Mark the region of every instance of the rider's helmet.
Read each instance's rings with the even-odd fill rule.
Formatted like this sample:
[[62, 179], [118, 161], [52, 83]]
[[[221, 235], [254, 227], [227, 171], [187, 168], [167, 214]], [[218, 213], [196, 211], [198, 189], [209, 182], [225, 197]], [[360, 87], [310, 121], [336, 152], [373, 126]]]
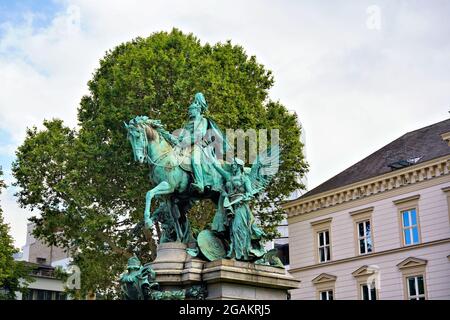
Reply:
[[199, 92], [195, 94], [194, 99], [194, 103], [195, 103], [200, 106], [201, 110], [202, 113], [206, 111], [208, 107], [206, 100], [204, 96], [201, 92]]

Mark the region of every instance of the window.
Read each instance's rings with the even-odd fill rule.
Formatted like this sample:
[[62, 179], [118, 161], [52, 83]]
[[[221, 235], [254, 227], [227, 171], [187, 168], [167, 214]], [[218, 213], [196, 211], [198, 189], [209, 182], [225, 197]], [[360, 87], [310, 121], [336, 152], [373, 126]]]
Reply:
[[63, 292], [35, 289], [30, 289], [22, 296], [22, 300], [65, 300], [67, 299], [67, 295]]
[[33, 291], [32, 289], [28, 289], [24, 294], [23, 292], [22, 299], [23, 300], [34, 300], [32, 299], [33, 297]]
[[330, 243], [329, 230], [325, 230], [317, 233], [318, 237], [318, 248], [319, 262], [326, 262], [330, 260], [331, 260], [330, 249]]
[[337, 277], [333, 275], [324, 273], [322, 273], [313, 279], [312, 278], [312, 283], [315, 287], [316, 291], [316, 296], [317, 300], [334, 300], [335, 296], [334, 294], [335, 290], [335, 285]]
[[329, 290], [325, 291], [321, 291], [320, 294], [320, 300], [333, 300], [333, 290]]
[[331, 231], [331, 225], [332, 217], [320, 220], [311, 222], [314, 248], [315, 263], [323, 263], [332, 260], [331, 239], [332, 236]]
[[404, 260], [397, 265], [403, 276], [404, 299], [408, 300], [427, 300], [426, 276], [426, 272], [427, 260], [415, 257], [409, 257]]
[[373, 252], [372, 251], [372, 244], [371, 229], [371, 225], [370, 220], [367, 220], [357, 223], [358, 236], [358, 240], [359, 254], [364, 254]]
[[419, 205], [420, 195], [416, 195], [394, 201], [393, 202], [397, 207], [399, 220], [400, 234], [400, 246], [408, 246], [415, 245], [421, 243], [420, 224]]
[[377, 300], [377, 295], [376, 291], [375, 282], [370, 283], [372, 284], [362, 284], [361, 287], [361, 300]]
[[419, 236], [419, 231], [417, 215], [415, 207], [412, 209], [406, 210], [401, 212], [402, 218], [402, 225], [404, 245], [412, 245], [420, 243]]
[[408, 297], [409, 300], [425, 300], [425, 291], [424, 280], [423, 275], [419, 275], [417, 276], [407, 277]]
[[61, 292], [56, 292], [54, 293], [55, 297], [54, 295], [54, 300], [67, 300], [67, 297], [65, 293]]
[[358, 210], [349, 212], [354, 222], [355, 251], [355, 255], [361, 255], [368, 254], [374, 252], [372, 218], [372, 213], [375, 207], [368, 207]]
[[450, 186], [442, 188], [442, 191], [446, 194], [447, 202], [447, 208], [449, 216], [449, 223], [450, 221]]
[[379, 267], [375, 265], [364, 265], [359, 268], [355, 270], [352, 274], [355, 278], [357, 287], [358, 296], [360, 300], [379, 300], [379, 292], [378, 290], [380, 286], [380, 274]]

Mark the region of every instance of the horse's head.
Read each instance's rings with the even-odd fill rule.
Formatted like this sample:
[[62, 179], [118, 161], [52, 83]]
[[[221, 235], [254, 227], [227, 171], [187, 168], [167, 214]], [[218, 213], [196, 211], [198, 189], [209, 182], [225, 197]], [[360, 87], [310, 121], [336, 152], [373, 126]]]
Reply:
[[137, 116], [131, 120], [128, 124], [124, 123], [125, 127], [128, 132], [128, 140], [130, 141], [133, 151], [134, 156], [134, 160], [140, 163], [145, 163], [147, 159], [148, 153], [147, 149], [149, 141], [152, 141], [155, 137], [155, 133], [152, 127], [152, 120], [145, 116]]

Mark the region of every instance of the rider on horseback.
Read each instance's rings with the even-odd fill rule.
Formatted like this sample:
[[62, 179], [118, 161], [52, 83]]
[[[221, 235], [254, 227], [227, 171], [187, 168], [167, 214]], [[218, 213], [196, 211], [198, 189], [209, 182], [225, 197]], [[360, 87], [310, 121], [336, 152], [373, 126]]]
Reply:
[[[179, 145], [183, 149], [190, 148], [191, 158], [191, 163], [194, 180], [192, 187], [200, 193], [204, 192], [204, 187], [212, 183], [205, 180], [204, 171], [211, 172], [207, 167], [214, 170], [211, 161], [217, 161], [218, 155], [218, 151], [221, 153], [226, 152], [229, 148], [228, 142], [214, 121], [203, 116], [208, 107], [206, 100], [202, 93], [196, 93], [193, 101], [188, 109], [189, 122], [184, 127], [180, 135], [171, 143]], [[214, 143], [215, 149], [209, 148], [210, 143]]]

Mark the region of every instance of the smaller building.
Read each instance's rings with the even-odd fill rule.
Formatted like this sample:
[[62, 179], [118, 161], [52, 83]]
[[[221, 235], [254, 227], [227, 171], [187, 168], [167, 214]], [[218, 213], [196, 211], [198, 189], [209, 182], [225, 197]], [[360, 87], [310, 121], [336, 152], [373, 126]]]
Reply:
[[68, 253], [61, 248], [54, 246], [49, 246], [44, 242], [34, 237], [32, 233], [35, 226], [32, 222], [27, 225], [27, 232], [26, 243], [22, 249], [22, 254], [14, 256], [16, 260], [25, 261], [32, 268], [31, 275], [34, 281], [30, 283], [28, 293], [22, 296], [19, 292], [16, 299], [23, 300], [66, 300], [67, 296], [65, 292], [64, 281], [58, 278], [55, 271], [57, 267], [61, 267], [63, 270], [67, 268], [70, 262], [70, 257]]
[[55, 267], [50, 266], [46, 265], [41, 265], [33, 263], [28, 264], [33, 268], [31, 275], [34, 281], [29, 285], [27, 293], [23, 295], [19, 294], [17, 298], [20, 300], [67, 300], [67, 295], [64, 291], [64, 282], [56, 277], [55, 271]]
[[33, 231], [36, 226], [32, 223], [27, 223], [27, 235], [25, 244], [22, 248], [22, 255], [18, 260], [26, 261], [32, 263], [40, 265], [55, 266], [53, 267], [60, 266], [64, 268], [68, 266], [70, 259], [68, 252], [62, 248], [52, 245], [50, 246], [41, 240], [34, 238]]

